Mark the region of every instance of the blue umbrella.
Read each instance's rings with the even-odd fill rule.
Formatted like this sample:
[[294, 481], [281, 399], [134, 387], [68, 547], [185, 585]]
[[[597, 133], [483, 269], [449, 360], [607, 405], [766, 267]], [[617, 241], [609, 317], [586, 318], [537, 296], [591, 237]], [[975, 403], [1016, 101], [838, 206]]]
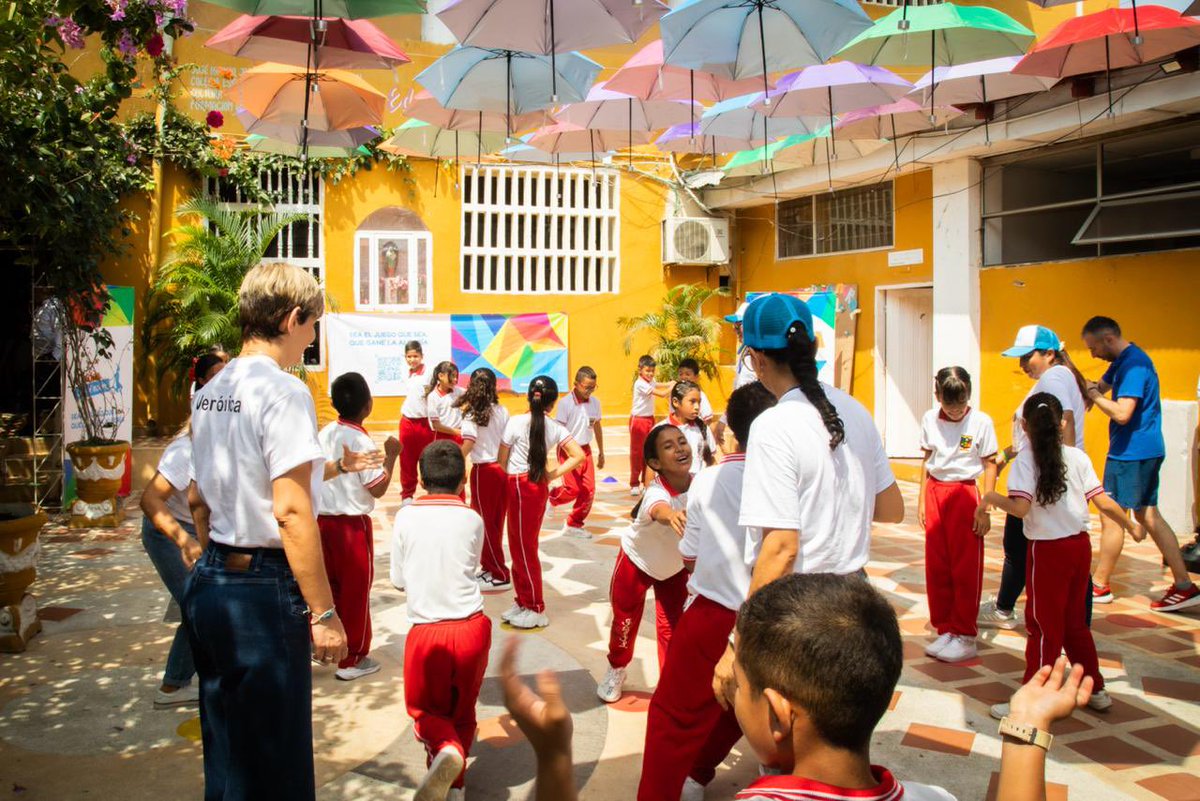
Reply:
[[700, 122], [700, 133], [705, 136], [726, 137], [743, 140], [769, 142], [771, 138], [796, 135], [806, 135], [814, 133], [824, 124], [824, 117], [769, 117], [760, 109], [765, 97], [764, 93], [758, 92], [732, 98], [715, 104], [704, 113]]
[[871, 21], [855, 0], [689, 0], [660, 19], [665, 63], [688, 69], [704, 70], [714, 64], [731, 65], [733, 79], [763, 75], [764, 92], [768, 90], [767, 73], [796, 69], [825, 62], [862, 31], [871, 27]]

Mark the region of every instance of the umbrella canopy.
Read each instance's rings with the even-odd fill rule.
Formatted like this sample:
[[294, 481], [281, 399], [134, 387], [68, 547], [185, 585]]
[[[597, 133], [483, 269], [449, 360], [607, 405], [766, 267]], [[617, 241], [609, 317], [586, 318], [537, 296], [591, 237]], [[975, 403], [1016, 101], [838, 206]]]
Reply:
[[1042, 91], [1051, 88], [1057, 81], [1052, 78], [1015, 74], [1010, 71], [1021, 60], [1017, 55], [995, 59], [934, 68], [915, 83], [912, 96], [921, 98], [923, 102], [929, 102], [930, 89], [936, 84], [936, 95], [939, 102], [946, 104], [986, 103], [1005, 98]]
[[[526, 143], [549, 153], [589, 153], [627, 148], [631, 144], [626, 131], [617, 131], [589, 129], [567, 122], [559, 122], [533, 132]], [[650, 141], [649, 133], [641, 131], [633, 131], [633, 144], [644, 144]]]
[[1060, 25], [1038, 43], [1013, 69], [1015, 74], [1063, 77], [1126, 67], [1154, 61], [1200, 44], [1200, 21], [1160, 6], [1145, 6], [1139, 9], [1127, 8], [1111, 9], [1070, 19]]
[[927, 6], [905, 6], [880, 19], [843, 48], [838, 55], [842, 58], [864, 64], [894, 66], [926, 65], [933, 67], [1023, 54], [1035, 38], [1033, 32], [1002, 12], [986, 6], [960, 6], [948, 2]]
[[472, 111], [444, 108], [428, 90], [421, 90], [409, 94], [402, 106], [404, 112], [407, 117], [423, 121], [439, 127], [451, 130], [504, 132], [509, 124], [516, 131], [531, 129], [547, 124], [550, 118], [545, 111], [537, 111], [511, 117], [511, 121], [505, 114], [496, 112]]
[[306, 148], [302, 144], [282, 141], [256, 134], [252, 134], [245, 139], [251, 151], [293, 156], [304, 155], [314, 158], [348, 158], [357, 155], [370, 155], [370, 151], [364, 147], [359, 146], [351, 147], [344, 147], [325, 145], [317, 145], [310, 141]]
[[782, 136], [812, 134], [825, 123], [821, 118], [788, 117], [769, 118], [757, 108], [765, 96], [760, 92], [729, 99], [716, 104], [703, 114], [700, 125], [701, 133], [708, 136], [719, 136], [762, 142]]
[[688, 100], [705, 103], [711, 103], [759, 90], [763, 86], [760, 78], [733, 80], [731, 65], [706, 65], [704, 71], [672, 66], [665, 63], [663, 55], [663, 41], [656, 38], [628, 60], [606, 83], [607, 88], [647, 100]]
[[562, 164], [575, 162], [599, 160], [610, 156], [611, 152], [601, 152], [593, 153], [589, 152], [577, 153], [564, 152], [560, 153], [552, 153], [527, 144], [517, 144], [500, 151], [499, 155], [510, 161], [545, 164]]
[[469, 131], [454, 131], [438, 127], [419, 120], [408, 120], [397, 129], [390, 138], [380, 145], [380, 150], [395, 154], [433, 158], [459, 158], [461, 154], [491, 153], [503, 148], [507, 140], [504, 134], [485, 132], [481, 134]]
[[513, 50], [545, 55], [634, 42], [669, 10], [660, 0], [638, 3], [626, 0], [455, 0], [436, 14], [462, 44], [486, 48]]
[[654, 143], [658, 149], [665, 152], [688, 153], [729, 153], [754, 148], [762, 143], [761, 137], [752, 140], [720, 136], [704, 136], [700, 130], [700, 122], [673, 126], [663, 133]]
[[891, 139], [920, 131], [938, 127], [963, 114], [963, 110], [950, 106], [935, 106], [931, 115], [930, 109], [909, 98], [903, 98], [895, 103], [870, 109], [847, 113], [835, 125], [840, 140], [868, 140]]
[[602, 130], [633, 130], [646, 131], [659, 130], [696, 120], [703, 110], [698, 104], [675, 100], [646, 100], [612, 90], [602, 81], [591, 88], [585, 101], [565, 106], [555, 116], [557, 120], [569, 122], [581, 127]]
[[373, 24], [364, 20], [326, 19], [324, 32], [313, 30], [313, 18], [296, 16], [254, 16], [242, 15], [209, 38], [205, 46], [231, 55], [249, 59], [301, 66], [319, 65], [323, 68], [358, 69], [389, 69], [410, 61], [409, 57], [389, 38]]
[[298, 127], [307, 116], [307, 129], [317, 131], [329, 131], [381, 124], [385, 97], [362, 79], [352, 73], [339, 70], [324, 70], [318, 73], [306, 73], [303, 68], [274, 64], [263, 64], [247, 70], [225, 91], [225, 96], [260, 120]]
[[601, 68], [599, 64], [578, 53], [563, 54], [552, 66], [550, 57], [509, 50], [492, 50], [460, 45], [438, 59], [416, 77], [416, 81], [428, 90], [443, 106], [454, 109], [491, 111], [516, 115], [548, 108], [554, 104], [551, 74], [556, 75], [559, 96], [566, 102], [582, 102]]
[[[795, 168], [831, 162], [832, 149], [828, 137], [829, 129], [823, 129], [821, 133], [799, 136], [791, 136], [763, 147], [737, 153], [722, 168], [729, 177], [760, 174], [770, 171], [772, 166]], [[853, 143], [843, 142], [844, 156], [861, 157], [885, 145], [882, 141], [858, 141]]]
[[846, 61], [836, 63], [812, 66], [780, 78], [775, 89], [768, 95], [773, 101], [767, 106], [759, 106], [771, 116], [835, 115], [894, 102], [910, 92], [912, 84], [883, 67], [861, 65]]
[[[236, 114], [247, 133], [302, 148], [304, 141], [304, 130], [302, 126], [258, 119], [244, 108], [238, 108]], [[352, 149], [378, 138], [381, 134], [377, 128], [369, 126], [338, 130], [325, 131], [317, 130], [308, 130], [307, 142], [314, 146]]]
[[352, 19], [359, 19], [401, 14], [421, 14], [426, 12], [426, 0], [209, 0], [214, 4], [252, 15], [297, 15], [313, 17], [338, 17]]

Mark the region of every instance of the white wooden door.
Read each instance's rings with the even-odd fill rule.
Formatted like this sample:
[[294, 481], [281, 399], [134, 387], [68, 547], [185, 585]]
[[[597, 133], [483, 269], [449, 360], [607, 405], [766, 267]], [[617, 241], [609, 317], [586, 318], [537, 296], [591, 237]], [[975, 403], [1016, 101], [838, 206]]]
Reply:
[[933, 406], [932, 327], [933, 300], [931, 288], [910, 288], [884, 291], [884, 416], [882, 426], [887, 455], [894, 458], [920, 457], [920, 425], [923, 414]]

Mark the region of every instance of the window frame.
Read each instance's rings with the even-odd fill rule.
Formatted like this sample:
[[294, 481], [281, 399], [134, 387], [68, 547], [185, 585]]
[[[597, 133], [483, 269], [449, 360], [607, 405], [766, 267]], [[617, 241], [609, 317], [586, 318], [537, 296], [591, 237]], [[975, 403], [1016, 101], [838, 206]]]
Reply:
[[[407, 230], [395, 230], [391, 231], [369, 229], [356, 231], [354, 236], [353, 257], [354, 302], [356, 311], [371, 312], [398, 312], [431, 311], [434, 306], [433, 236], [430, 231]], [[409, 260], [410, 298], [416, 298], [416, 281], [420, 268], [418, 260], [420, 241], [425, 243], [426, 303], [391, 304], [379, 302], [378, 243], [382, 240], [407, 239], [410, 243]], [[362, 303], [360, 294], [362, 270], [361, 245], [364, 240], [369, 241], [368, 252], [371, 263], [367, 266], [371, 299], [368, 303]]]
[[[828, 192], [800, 196], [781, 201], [776, 204], [774, 217], [775, 231], [774, 241], [775, 247], [774, 255], [776, 261], [796, 261], [852, 254], [890, 251], [896, 248], [896, 219], [895, 180], [890, 180], [843, 188]], [[886, 245], [824, 252], [816, 252], [817, 242], [817, 205], [820, 198], [848, 191], [881, 187], [885, 185], [890, 186], [890, 215], [891, 243]], [[809, 199], [811, 206], [811, 222], [813, 233], [812, 239], [814, 252], [805, 254], [781, 256], [780, 239], [781, 226], [779, 222], [779, 211], [782, 204]]]

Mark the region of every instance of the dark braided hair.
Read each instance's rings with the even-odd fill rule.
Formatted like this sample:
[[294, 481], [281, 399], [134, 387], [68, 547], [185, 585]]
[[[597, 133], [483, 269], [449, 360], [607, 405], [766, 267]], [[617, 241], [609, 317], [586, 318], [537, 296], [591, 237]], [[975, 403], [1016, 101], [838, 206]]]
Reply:
[[1035, 497], [1038, 505], [1047, 506], [1054, 504], [1065, 494], [1067, 487], [1067, 470], [1062, 449], [1062, 423], [1063, 411], [1060, 401], [1052, 394], [1042, 392], [1030, 396], [1025, 403], [1022, 412], [1037, 473]]
[[456, 405], [479, 427], [486, 427], [490, 421], [494, 405], [499, 402], [496, 385], [496, 377], [493, 371], [485, 367], [479, 367], [472, 372], [468, 386]]
[[534, 482], [540, 482], [544, 479], [547, 457], [545, 430], [545, 421], [547, 412], [552, 409], [558, 397], [557, 383], [550, 376], [539, 375], [531, 381], [527, 394], [531, 416], [529, 432], [528, 460], [529, 464], [529, 479]]
[[[697, 383], [687, 380], [679, 380], [673, 386], [669, 398], [673, 412], [676, 403], [681, 403], [688, 394], [693, 391], [700, 392], [700, 388]], [[705, 434], [706, 428], [698, 416], [690, 421], [683, 422], [686, 426], [693, 427], [699, 431], [702, 453], [702, 459], [706, 464], [713, 457], [708, 444], [708, 439]]]
[[820, 414], [825, 427], [830, 435], [830, 449], [834, 450], [846, 440], [844, 424], [836, 409], [829, 400], [818, 378], [816, 359], [816, 341], [808, 336], [806, 329], [800, 322], [794, 322], [788, 330], [788, 347], [781, 349], [768, 349], [758, 351], [776, 364], [786, 364], [797, 382], [800, 390]]

